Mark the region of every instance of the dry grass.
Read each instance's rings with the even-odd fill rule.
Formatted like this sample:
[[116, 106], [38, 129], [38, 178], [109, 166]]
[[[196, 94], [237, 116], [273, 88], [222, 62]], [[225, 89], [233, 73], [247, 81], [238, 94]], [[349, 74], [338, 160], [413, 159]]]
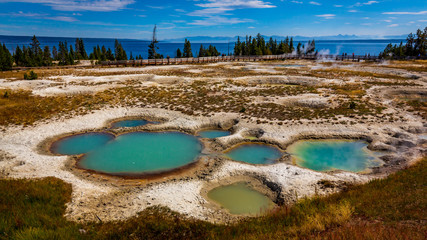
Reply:
[[312, 199], [304, 199], [291, 207], [283, 206], [264, 216], [245, 220], [231, 225], [216, 225], [202, 221], [186, 219], [180, 215], [166, 208], [154, 207], [145, 210], [135, 217], [125, 221], [102, 223], [89, 223], [82, 225], [66, 221], [62, 216], [65, 210], [65, 203], [70, 200], [71, 186], [53, 178], [38, 180], [0, 180], [0, 239], [326, 239], [424, 239], [427, 229], [426, 225], [427, 183], [427, 157], [416, 165], [381, 180], [375, 180], [365, 185], [351, 186], [344, 192], [325, 197], [316, 197]]

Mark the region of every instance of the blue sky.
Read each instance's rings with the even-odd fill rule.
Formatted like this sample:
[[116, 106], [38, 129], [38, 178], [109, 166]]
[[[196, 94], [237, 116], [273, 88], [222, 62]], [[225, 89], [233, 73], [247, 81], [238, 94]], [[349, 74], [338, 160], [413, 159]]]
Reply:
[[158, 25], [158, 38], [162, 39], [192, 36], [231, 36], [261, 33], [265, 35], [288, 35], [319, 36], [343, 34], [370, 35], [380, 36], [406, 34], [427, 26], [427, 0], [283, 0], [172, 0], [14, 0], [0, 0], [0, 35], [27, 35], [77, 37], [96, 37], [149, 39], [154, 25]]

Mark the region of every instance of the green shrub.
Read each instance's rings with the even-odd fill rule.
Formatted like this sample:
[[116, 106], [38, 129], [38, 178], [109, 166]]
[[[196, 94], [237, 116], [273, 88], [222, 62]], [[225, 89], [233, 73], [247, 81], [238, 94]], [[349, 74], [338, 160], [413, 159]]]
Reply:
[[24, 75], [24, 79], [27, 80], [34, 80], [38, 78], [37, 74], [33, 71], [31, 70], [28, 75], [26, 72]]

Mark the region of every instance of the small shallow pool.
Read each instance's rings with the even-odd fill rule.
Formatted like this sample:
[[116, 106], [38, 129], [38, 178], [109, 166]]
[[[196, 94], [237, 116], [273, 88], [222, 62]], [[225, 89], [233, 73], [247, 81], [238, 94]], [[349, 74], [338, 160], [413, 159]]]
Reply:
[[254, 164], [270, 164], [276, 162], [283, 154], [275, 147], [269, 145], [261, 144], [243, 144], [233, 149], [226, 153], [226, 156], [234, 160]]
[[60, 139], [52, 144], [50, 149], [53, 153], [57, 154], [68, 155], [75, 155], [84, 154], [94, 150], [95, 149], [105, 145], [108, 142], [114, 139], [114, 135], [106, 133], [93, 132], [87, 133], [74, 135]]
[[287, 151], [292, 155], [297, 165], [317, 171], [328, 171], [336, 169], [344, 170], [354, 172], [360, 172], [372, 167], [380, 166], [382, 162], [377, 157], [381, 155], [380, 153], [371, 151], [367, 149], [368, 144], [363, 141], [330, 140], [329, 140], [302, 140], [295, 143], [288, 147]]
[[221, 130], [207, 130], [205, 131], [200, 131], [198, 134], [199, 136], [203, 138], [207, 138], [211, 139], [216, 138], [227, 136], [229, 136], [231, 133], [229, 131]]
[[207, 193], [208, 198], [212, 200], [224, 208], [230, 213], [239, 215], [243, 214], [252, 215], [258, 215], [274, 207], [274, 203], [268, 197], [257, 191], [248, 186], [245, 182], [240, 182], [229, 185], [221, 186], [213, 189]]
[[125, 120], [114, 122], [112, 124], [112, 128], [130, 127], [132, 127], [143, 126], [151, 123], [155, 123], [156, 122], [152, 122], [142, 119], [137, 119], [135, 120]]

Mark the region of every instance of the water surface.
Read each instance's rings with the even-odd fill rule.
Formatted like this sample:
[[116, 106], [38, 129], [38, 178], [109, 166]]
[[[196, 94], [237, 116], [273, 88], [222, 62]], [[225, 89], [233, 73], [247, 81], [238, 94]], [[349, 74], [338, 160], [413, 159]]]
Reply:
[[134, 127], [146, 125], [153, 122], [148, 121], [143, 119], [138, 119], [136, 120], [125, 120], [114, 122], [112, 125], [113, 128], [130, 127]]
[[245, 162], [253, 164], [269, 164], [273, 163], [281, 157], [282, 153], [275, 147], [263, 144], [245, 144], [233, 149], [226, 154], [229, 157], [234, 160], [239, 161]]
[[67, 155], [73, 155], [84, 154], [105, 145], [108, 142], [114, 139], [114, 135], [105, 133], [99, 133], [94, 132], [90, 133], [78, 134], [60, 139], [52, 144], [51, 149], [52, 153]]
[[198, 133], [202, 138], [211, 138], [209, 139], [217, 138], [231, 135], [229, 131], [219, 130], [205, 130], [207, 131], [202, 131]]
[[201, 152], [202, 146], [196, 137], [190, 135], [177, 132], [149, 133], [151, 132], [135, 132], [126, 134], [119, 136], [113, 141], [85, 155], [79, 162], [79, 166], [83, 168], [105, 173], [120, 175], [140, 175], [170, 170], [184, 166], [196, 160]]
[[296, 164], [303, 167], [318, 171], [327, 171], [337, 169], [355, 172], [359, 172], [371, 167], [379, 166], [382, 163], [375, 157], [380, 155], [367, 149], [367, 143], [363, 141], [328, 140], [305, 140], [303, 141], [299, 141], [291, 145], [287, 150], [296, 160]]
[[232, 214], [244, 214], [255, 215], [260, 214], [265, 211], [272, 208], [274, 204], [268, 197], [253, 189], [248, 186], [243, 182], [233, 184], [224, 186], [217, 187], [207, 193], [208, 197], [226, 209]]

